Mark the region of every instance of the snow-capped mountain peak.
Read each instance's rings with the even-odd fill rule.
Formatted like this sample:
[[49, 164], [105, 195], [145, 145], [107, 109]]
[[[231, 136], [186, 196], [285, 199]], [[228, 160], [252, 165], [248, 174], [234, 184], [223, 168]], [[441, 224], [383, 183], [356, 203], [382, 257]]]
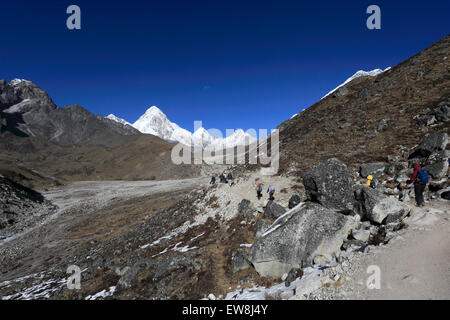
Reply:
[[15, 86], [19, 84], [31, 84], [31, 81], [30, 81], [23, 79], [15, 79], [11, 80], [9, 84], [12, 86]]
[[130, 123], [123, 119], [118, 117], [113, 114], [109, 114], [106, 118], [107, 118], [116, 122], [120, 123], [124, 125], [130, 125], [131, 127], [131, 123]]
[[351, 81], [357, 78], [365, 76], [371, 76], [373, 77], [378, 75], [390, 69], [392, 67], [389, 67], [383, 70], [381, 69], [376, 69], [369, 71], [360, 70], [355, 73], [350, 77], [343, 83], [325, 95], [322, 99], [326, 97], [340, 88]]
[[204, 148], [210, 146], [214, 148], [227, 147], [233, 147], [239, 145], [244, 145], [248, 142], [252, 143], [257, 139], [240, 129], [237, 130], [229, 136], [224, 138], [217, 138], [212, 135], [203, 127], [198, 128], [194, 133], [182, 128], [175, 123], [170, 121], [162, 111], [162, 110], [155, 106], [150, 106], [145, 112], [137, 121], [132, 124], [128, 123], [126, 120], [119, 118], [112, 114], [108, 115], [107, 118], [123, 124], [128, 124], [145, 134], [152, 134], [170, 142], [180, 142], [186, 145]]

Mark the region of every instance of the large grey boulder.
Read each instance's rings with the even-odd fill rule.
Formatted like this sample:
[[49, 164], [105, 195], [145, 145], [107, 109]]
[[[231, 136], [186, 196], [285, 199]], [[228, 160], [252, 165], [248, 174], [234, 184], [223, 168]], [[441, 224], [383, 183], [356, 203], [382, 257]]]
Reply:
[[327, 208], [344, 213], [351, 213], [354, 209], [353, 184], [346, 165], [337, 159], [332, 158], [308, 170], [303, 177], [303, 183], [305, 187], [307, 199], [313, 202], [317, 202]]
[[406, 216], [410, 210], [408, 206], [394, 198], [385, 195], [374, 189], [364, 186], [357, 191], [357, 198], [360, 202], [361, 206], [361, 212], [362, 218], [365, 218], [377, 224], [387, 224], [398, 220]]
[[288, 219], [274, 225], [261, 237], [253, 244], [249, 251], [249, 259], [259, 274], [263, 276], [280, 278], [283, 274], [287, 273], [293, 268], [301, 268], [313, 265], [314, 257], [321, 256], [330, 258], [340, 250], [341, 246], [352, 230], [355, 226], [355, 222], [351, 217], [340, 214], [315, 203], [311, 203], [300, 207], [293, 212]]
[[264, 210], [264, 218], [277, 218], [284, 214], [287, 210], [286, 208], [270, 200], [267, 204]]
[[376, 162], [378, 163], [369, 163], [361, 164], [360, 167], [360, 175], [365, 178], [369, 175], [371, 175], [375, 178], [378, 178], [383, 175], [385, 171], [385, 167], [384, 163], [380, 162]]
[[447, 133], [434, 133], [432, 134], [426, 134], [421, 144], [417, 147], [414, 150], [410, 157], [410, 158], [421, 157], [428, 157], [433, 153], [439, 151], [445, 150], [448, 142], [448, 137]]
[[425, 162], [425, 165], [433, 164], [437, 162], [448, 161], [450, 153], [448, 150], [441, 150], [443, 151], [438, 151], [433, 153], [429, 156], [428, 157]]
[[446, 176], [448, 169], [449, 166], [448, 161], [443, 161], [437, 162], [433, 164], [423, 167], [423, 169], [427, 170], [428, 173], [434, 178], [441, 178], [445, 176]]

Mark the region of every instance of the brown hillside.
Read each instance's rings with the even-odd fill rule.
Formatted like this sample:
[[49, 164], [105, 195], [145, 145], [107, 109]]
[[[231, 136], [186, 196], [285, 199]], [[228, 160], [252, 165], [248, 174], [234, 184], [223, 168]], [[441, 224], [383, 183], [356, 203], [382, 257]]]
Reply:
[[[449, 132], [449, 123], [444, 121], [437, 122], [428, 126], [420, 126], [418, 117], [437, 107], [438, 103], [450, 99], [450, 35], [446, 37], [414, 56], [376, 77], [357, 78], [346, 85], [348, 92], [341, 96], [332, 94], [308, 108], [292, 119], [283, 122], [280, 126], [280, 173], [296, 171], [301, 172], [330, 157], [336, 157], [350, 165], [372, 161], [387, 161], [387, 155], [396, 155], [401, 152], [402, 146], [410, 148], [419, 143], [426, 132]], [[387, 119], [387, 126], [379, 131], [380, 121]]]

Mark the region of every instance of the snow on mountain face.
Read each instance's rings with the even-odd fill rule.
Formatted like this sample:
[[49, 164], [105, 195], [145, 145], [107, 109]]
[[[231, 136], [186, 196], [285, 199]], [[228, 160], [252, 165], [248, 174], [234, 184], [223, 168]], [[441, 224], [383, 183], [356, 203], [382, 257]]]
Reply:
[[[214, 148], [227, 147], [233, 147], [239, 145], [244, 145], [248, 142], [252, 143], [256, 141], [254, 137], [240, 129], [229, 136], [224, 138], [217, 138], [211, 135], [206, 129], [202, 127], [198, 129], [193, 133], [180, 127], [175, 123], [171, 122], [161, 110], [155, 106], [152, 106], [135, 122], [131, 125], [141, 132], [147, 134], [152, 134], [170, 142], [180, 142], [188, 146], [194, 146], [203, 148], [210, 147]], [[106, 118], [125, 124], [130, 124], [123, 119], [121, 119], [112, 114], [111, 114]]]
[[165, 140], [173, 142], [175, 141], [190, 145], [191, 141], [192, 133], [186, 130], [181, 128], [176, 124], [168, 120], [167, 116], [158, 108], [155, 106], [151, 106], [132, 126], [134, 127], [143, 133], [147, 134], [151, 134], [159, 137]]
[[125, 120], [117, 117], [113, 114], [110, 114], [105, 118], [115, 121], [124, 125], [130, 125], [131, 127], [131, 124]]
[[11, 80], [9, 84], [12, 86], [16, 86], [20, 84], [31, 84], [31, 81], [30, 81], [23, 79], [15, 79]]
[[349, 78], [343, 83], [325, 95], [322, 99], [326, 97], [337, 90], [338, 89], [351, 81], [357, 78], [365, 76], [371, 76], [373, 77], [378, 75], [390, 69], [392, 67], [389, 67], [383, 70], [379, 69], [375, 69], [370, 71], [366, 71], [360, 70], [358, 71]]

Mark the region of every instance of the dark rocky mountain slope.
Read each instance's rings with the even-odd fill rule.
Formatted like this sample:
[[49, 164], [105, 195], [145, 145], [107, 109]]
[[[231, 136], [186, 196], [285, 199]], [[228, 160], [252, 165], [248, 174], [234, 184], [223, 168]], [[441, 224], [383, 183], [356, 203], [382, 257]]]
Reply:
[[282, 173], [295, 172], [300, 173], [330, 157], [337, 157], [351, 166], [367, 162], [379, 161], [387, 162], [387, 156], [403, 155], [402, 153], [420, 143], [425, 133], [449, 132], [450, 106], [450, 35], [446, 37], [414, 56], [376, 77], [360, 77], [345, 85], [345, 90], [341, 90], [341, 94], [331, 94], [300, 113], [295, 117], [280, 124], [280, 165]]
[[13, 80], [8, 83], [4, 80], [0, 80], [0, 173], [30, 187], [39, 187], [56, 184], [68, 180], [164, 179], [190, 177], [198, 174], [198, 168], [191, 166], [175, 166], [170, 159], [170, 151], [174, 145], [154, 136], [144, 135], [129, 125], [124, 125], [103, 117], [95, 115], [78, 105], [61, 108], [57, 107], [47, 93], [31, 82], [23, 80]]

